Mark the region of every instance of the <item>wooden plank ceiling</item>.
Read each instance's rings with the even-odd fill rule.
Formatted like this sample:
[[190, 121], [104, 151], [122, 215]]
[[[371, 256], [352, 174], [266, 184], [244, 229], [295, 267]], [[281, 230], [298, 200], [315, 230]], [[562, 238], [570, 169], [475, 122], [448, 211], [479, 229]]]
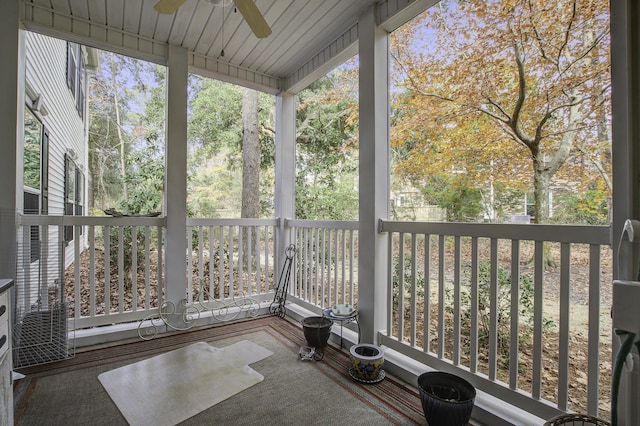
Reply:
[[[331, 45], [355, 28], [356, 35], [347, 37], [347, 42], [352, 43], [357, 40], [357, 16], [378, 0], [255, 0], [256, 5], [272, 29], [272, 35], [263, 39], [257, 38], [232, 3], [224, 7], [214, 4], [209, 0], [188, 0], [172, 15], [159, 14], [153, 7], [158, 0], [21, 0], [23, 23], [27, 29], [60, 36], [89, 45], [122, 53], [132, 53], [141, 58], [162, 62], [166, 60], [167, 45], [183, 46], [190, 51], [192, 69], [202, 69], [204, 73], [254, 82], [256, 87], [263, 86], [274, 93], [282, 89], [282, 84]], [[393, 0], [395, 4], [412, 4], [411, 0]], [[335, 49], [345, 49], [342, 44]]]

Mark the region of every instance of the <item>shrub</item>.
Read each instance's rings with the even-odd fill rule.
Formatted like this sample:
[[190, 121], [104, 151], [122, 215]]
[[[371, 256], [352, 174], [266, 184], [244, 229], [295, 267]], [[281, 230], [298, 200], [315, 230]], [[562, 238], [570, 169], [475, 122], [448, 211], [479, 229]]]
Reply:
[[[511, 277], [510, 270], [498, 265], [497, 276], [497, 307], [491, 307], [491, 267], [489, 261], [481, 261], [478, 268], [478, 343], [481, 348], [487, 348], [489, 344], [490, 332], [490, 321], [492, 308], [496, 309], [497, 321], [497, 332], [498, 354], [508, 358], [510, 343], [511, 317]], [[521, 274], [519, 286], [518, 315], [519, 336], [523, 339], [527, 339], [532, 335], [534, 316], [534, 289], [532, 277], [528, 274]], [[469, 338], [471, 326], [471, 288], [469, 283], [461, 287], [461, 328], [464, 336]], [[462, 269], [467, 278], [471, 276], [471, 266], [467, 264]], [[554, 326], [551, 320], [543, 319], [543, 328], [547, 329]]]

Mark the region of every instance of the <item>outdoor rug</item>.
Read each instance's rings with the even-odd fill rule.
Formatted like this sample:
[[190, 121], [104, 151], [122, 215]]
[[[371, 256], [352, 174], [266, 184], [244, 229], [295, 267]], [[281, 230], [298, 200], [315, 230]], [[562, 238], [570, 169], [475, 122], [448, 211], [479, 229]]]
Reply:
[[204, 342], [200, 342], [100, 374], [98, 378], [130, 425], [135, 426], [141, 425], [172, 426], [262, 381], [264, 377], [248, 366], [269, 356], [272, 352], [250, 341], [244, 340], [223, 348], [217, 348]]
[[[375, 425], [426, 425], [417, 388], [388, 374], [385, 379], [376, 384], [360, 384], [349, 377], [349, 352], [331, 343], [324, 351], [324, 358], [317, 362], [300, 360], [298, 353], [305, 340], [301, 325], [286, 319], [267, 316], [222, 325], [176, 333], [147, 341], [137, 340], [121, 344], [82, 352], [77, 350], [74, 358], [54, 363], [20, 369], [27, 377], [16, 382], [16, 426], [60, 425], [115, 426], [128, 424], [97, 378], [103, 373], [200, 342], [223, 348], [246, 339], [272, 352], [272, 355], [252, 364], [251, 368], [263, 375], [264, 380], [202, 411], [179, 424], [183, 426], [218, 425], [324, 425], [342, 424], [370, 426]], [[148, 391], [153, 382], [139, 392]]]

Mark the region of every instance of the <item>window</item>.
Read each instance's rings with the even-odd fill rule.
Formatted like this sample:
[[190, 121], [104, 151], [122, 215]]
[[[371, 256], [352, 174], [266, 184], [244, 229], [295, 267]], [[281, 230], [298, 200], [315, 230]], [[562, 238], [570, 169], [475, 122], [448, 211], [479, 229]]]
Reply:
[[80, 59], [77, 64], [77, 78], [78, 86], [76, 92], [76, 108], [79, 113], [81, 117], [84, 117], [84, 83], [85, 79], [83, 62], [81, 53], [81, 49], [78, 49], [79, 57]]
[[[84, 184], [84, 176], [81, 170], [76, 165], [71, 155], [65, 153], [65, 187], [64, 191], [65, 199], [65, 215], [76, 215], [80, 216], [84, 214], [83, 200]], [[66, 226], [64, 232], [64, 237], [66, 242], [72, 241], [74, 236], [74, 230], [73, 226]]]
[[[24, 193], [23, 208], [24, 214], [46, 214], [48, 210], [48, 171], [49, 137], [48, 131], [30, 109], [25, 108], [24, 121], [24, 144], [23, 161]], [[31, 263], [40, 259], [40, 231], [38, 226], [32, 226], [30, 232], [30, 257]]]
[[39, 193], [41, 186], [41, 158], [42, 154], [41, 145], [42, 133], [43, 125], [28, 108], [25, 111], [24, 134], [24, 185], [34, 191]]
[[71, 93], [75, 100], [77, 110], [81, 118], [84, 117], [84, 101], [85, 97], [84, 92], [84, 72], [82, 50], [81, 45], [75, 43], [67, 42], [67, 85], [71, 91]]

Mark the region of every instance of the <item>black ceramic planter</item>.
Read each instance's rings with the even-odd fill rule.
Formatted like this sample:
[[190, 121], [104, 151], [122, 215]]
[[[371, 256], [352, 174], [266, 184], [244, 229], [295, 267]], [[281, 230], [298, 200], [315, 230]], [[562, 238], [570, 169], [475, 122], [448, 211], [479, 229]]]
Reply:
[[330, 319], [318, 316], [304, 318], [301, 322], [305, 338], [308, 344], [308, 346], [316, 348], [323, 348], [327, 346], [331, 327], [333, 323]]
[[424, 414], [428, 424], [432, 426], [460, 426], [467, 425], [470, 418], [474, 403], [476, 392], [475, 388], [467, 381], [457, 376], [448, 373], [435, 371], [421, 374], [418, 379], [418, 387]]

